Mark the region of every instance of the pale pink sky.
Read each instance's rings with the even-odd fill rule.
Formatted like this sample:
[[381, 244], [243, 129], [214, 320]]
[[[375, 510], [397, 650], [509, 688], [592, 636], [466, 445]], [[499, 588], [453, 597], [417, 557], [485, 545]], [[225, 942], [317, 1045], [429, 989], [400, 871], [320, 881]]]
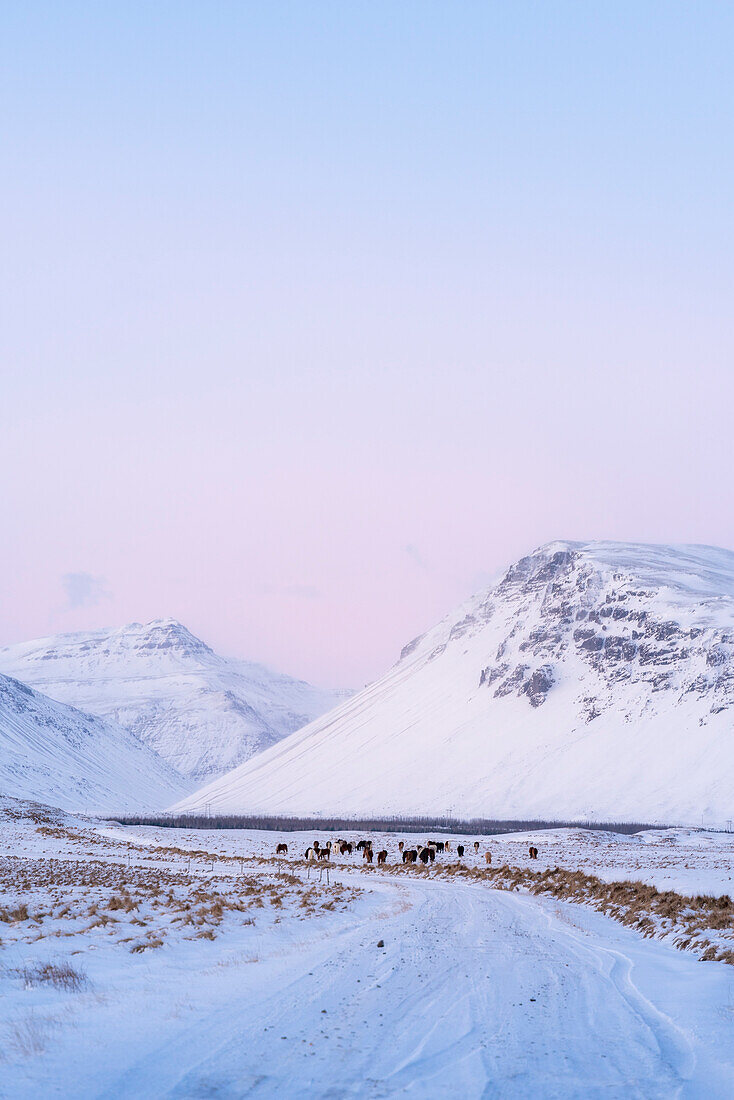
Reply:
[[222, 652], [249, 657], [323, 684], [358, 686], [385, 670], [403, 646], [512, 559], [553, 538], [734, 543], [732, 485], [733, 325], [731, 17], [712, 10], [693, 24], [685, 6], [622, 4], [592, 19], [579, 5], [557, 5], [555, 23], [534, 6], [502, 12], [477, 4], [451, 20], [442, 5], [326, 7], [317, 21], [301, 5], [224, 6], [215, 26], [202, 6], [182, 4], [68, 16], [12, 9], [0, 59], [14, 105], [5, 142], [11, 165], [0, 186], [3, 259], [0, 274], [0, 644], [50, 633], [174, 616]]

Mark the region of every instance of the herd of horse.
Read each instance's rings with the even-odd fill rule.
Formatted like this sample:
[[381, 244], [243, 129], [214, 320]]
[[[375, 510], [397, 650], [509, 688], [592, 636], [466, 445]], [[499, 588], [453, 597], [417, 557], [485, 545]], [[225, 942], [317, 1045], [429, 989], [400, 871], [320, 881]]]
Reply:
[[[353, 843], [339, 839], [328, 841], [324, 846], [315, 841], [306, 850], [303, 857], [309, 862], [327, 862], [334, 858], [350, 856], [355, 852], [360, 852], [365, 863], [372, 864], [375, 858], [372, 841], [363, 839]], [[421, 862], [424, 866], [434, 862], [438, 854], [451, 853], [451, 841], [428, 840], [425, 845], [418, 844], [408, 849], [402, 840], [397, 844], [403, 864], [413, 864]], [[376, 862], [378, 866], [387, 864], [388, 851], [384, 849], [376, 852]], [[276, 856], [288, 855], [288, 843], [281, 842], [276, 845]], [[463, 859], [467, 847], [462, 844], [456, 844], [456, 852], [459, 860]], [[538, 848], [531, 845], [529, 849], [529, 858], [538, 859]], [[485, 864], [491, 865], [491, 853], [488, 848], [484, 854]], [[475, 856], [479, 855], [480, 841], [473, 841]]]

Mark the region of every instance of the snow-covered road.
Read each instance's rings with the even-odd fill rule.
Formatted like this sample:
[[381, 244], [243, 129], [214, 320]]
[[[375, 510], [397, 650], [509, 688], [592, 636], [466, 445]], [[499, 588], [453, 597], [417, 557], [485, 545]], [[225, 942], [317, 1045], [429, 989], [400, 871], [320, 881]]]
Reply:
[[477, 884], [371, 880], [377, 895], [355, 920], [326, 929], [299, 929], [299, 939], [269, 935], [256, 965], [242, 966], [223, 975], [218, 993], [211, 991], [206, 1012], [183, 1013], [180, 1027], [163, 1029], [160, 1041], [148, 1037], [146, 1054], [119, 1072], [104, 1073], [102, 1090], [98, 1066], [86, 1087], [81, 1074], [74, 1094], [116, 1097], [205, 1096], [312, 1097], [374, 1096], [461, 1097], [731, 1097], [734, 1091], [734, 970], [722, 964], [703, 964], [581, 907], [491, 890]]

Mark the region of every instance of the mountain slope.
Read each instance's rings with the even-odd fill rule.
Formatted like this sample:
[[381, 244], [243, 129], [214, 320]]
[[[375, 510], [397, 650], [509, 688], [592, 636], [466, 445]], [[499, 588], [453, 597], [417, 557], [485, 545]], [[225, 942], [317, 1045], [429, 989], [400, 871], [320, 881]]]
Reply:
[[457, 816], [585, 818], [722, 823], [734, 815], [734, 553], [707, 547], [669, 547], [598, 543], [553, 543], [518, 561], [499, 582], [404, 648], [401, 658], [388, 674], [329, 714], [178, 804], [176, 810], [199, 810], [209, 803], [213, 812], [384, 813], [452, 814]]
[[249, 662], [221, 657], [175, 620], [157, 620], [146, 625], [132, 624], [120, 629], [61, 635], [0, 648], [0, 671], [32, 685], [50, 697], [110, 719], [130, 730], [184, 775], [201, 783], [234, 767], [336, 705], [347, 693], [324, 690]]
[[0, 674], [0, 790], [4, 795], [47, 803], [69, 811], [110, 813], [160, 809], [173, 798], [180, 797], [191, 786], [129, 732], [111, 723], [51, 700], [16, 680]]

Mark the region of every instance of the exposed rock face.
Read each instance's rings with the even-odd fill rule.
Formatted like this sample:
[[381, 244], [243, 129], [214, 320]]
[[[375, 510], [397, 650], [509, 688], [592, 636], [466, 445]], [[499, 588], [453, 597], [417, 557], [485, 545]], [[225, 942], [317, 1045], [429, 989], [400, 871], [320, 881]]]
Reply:
[[545, 701], [546, 697], [554, 682], [554, 668], [550, 665], [545, 665], [528, 676], [523, 685], [522, 690], [529, 700], [532, 706], [537, 707], [541, 705]]
[[[531, 706], [541, 706], [556, 682], [564, 675], [561, 668], [571, 657], [580, 660], [597, 681], [593, 705], [580, 698], [582, 712], [588, 722], [599, 716], [605, 708], [619, 704], [614, 687], [622, 681], [640, 686], [640, 712], [647, 706], [649, 692], [672, 691], [680, 697], [689, 693], [708, 702], [709, 713], [717, 713], [734, 705], [734, 629], [714, 614], [710, 622], [692, 620], [691, 605], [680, 619], [672, 617], [661, 586], [666, 577], [641, 587], [638, 577], [622, 570], [600, 571], [583, 550], [570, 548], [526, 557], [510, 568], [493, 593], [493, 603], [484, 605], [483, 620], [488, 623], [499, 600], [513, 611], [507, 635], [498, 645], [494, 661], [481, 670], [479, 685], [493, 688], [497, 699], [512, 694], [526, 697]], [[699, 609], [704, 618], [712, 607], [710, 599], [701, 602]], [[724, 593], [713, 600], [731, 610]]]

